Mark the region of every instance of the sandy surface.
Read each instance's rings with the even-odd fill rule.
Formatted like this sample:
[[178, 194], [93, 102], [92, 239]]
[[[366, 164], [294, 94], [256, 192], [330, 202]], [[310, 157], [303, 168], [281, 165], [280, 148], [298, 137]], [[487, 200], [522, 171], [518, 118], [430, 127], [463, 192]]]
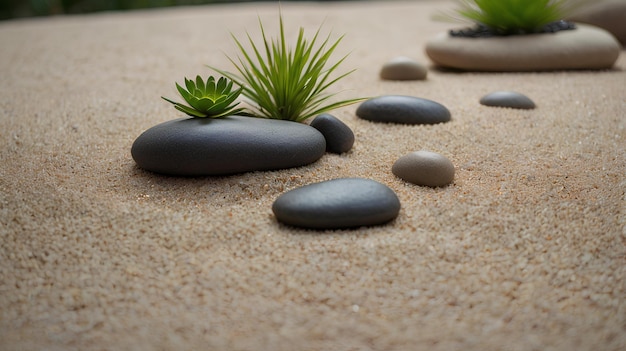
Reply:
[[[271, 34], [277, 29], [277, 4], [227, 5], [0, 22], [0, 350], [598, 350], [618, 350], [626, 347], [626, 117], [626, 57], [623, 52], [614, 70], [515, 74], [483, 74], [430, 71], [427, 82], [385, 82], [377, 77], [382, 63], [401, 54], [425, 63], [424, 42], [451, 24], [430, 21], [430, 16], [449, 3], [438, 1], [411, 2], [283, 3], [286, 26], [293, 34], [300, 25], [312, 34], [321, 22], [334, 35], [347, 34], [338, 54], [352, 52], [342, 68], [358, 70], [335, 87], [346, 97], [404, 94], [436, 100], [451, 109], [453, 121], [435, 126], [380, 125], [356, 118], [354, 105], [334, 112], [356, 132], [355, 148], [345, 155], [327, 155], [311, 166], [279, 171], [242, 174], [228, 177], [178, 178], [155, 175], [138, 169], [130, 155], [131, 143], [148, 127], [181, 116], [159, 96], [176, 97], [173, 81], [210, 72], [204, 64], [232, 69], [223, 53], [236, 54], [229, 32], [258, 36], [257, 15]], [[386, 226], [320, 233], [278, 225], [270, 210], [274, 199], [285, 191], [313, 182], [348, 176], [366, 177], [386, 184], [397, 193], [403, 205], [398, 219]], [[456, 165], [456, 180], [449, 187], [433, 189], [405, 183], [391, 174], [391, 165], [399, 156], [421, 149], [442, 153]], [[539, 107], [531, 111], [490, 108], [477, 104], [481, 96], [495, 90], [517, 90], [531, 97]]]

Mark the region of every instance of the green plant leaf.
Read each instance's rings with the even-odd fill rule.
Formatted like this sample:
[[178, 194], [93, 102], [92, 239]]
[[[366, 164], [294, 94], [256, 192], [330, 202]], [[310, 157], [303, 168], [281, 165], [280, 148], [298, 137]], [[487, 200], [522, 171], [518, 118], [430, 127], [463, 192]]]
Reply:
[[193, 97], [193, 95], [183, 88], [177, 83], [176, 82], [176, 87], [181, 96], [183, 97], [185, 101], [188, 101], [192, 99]]
[[[196, 90], [199, 91], [199, 94], [206, 94], [205, 84], [204, 83], [201, 77], [198, 75], [196, 78]], [[209, 83], [210, 79], [210, 77], [207, 81], [207, 85]]]
[[196, 89], [195, 83], [193, 81], [186, 78], [185, 79], [185, 85], [189, 93], [193, 93]]
[[204, 96], [215, 98], [215, 97], [219, 96], [219, 95], [216, 89], [215, 79], [213, 77], [209, 77], [206, 82], [206, 83], [204, 91]]
[[177, 110], [181, 111], [189, 115], [196, 117], [206, 117], [206, 115], [201, 113], [194, 109], [176, 102], [175, 102], [164, 97], [161, 97], [165, 100], [173, 104]]

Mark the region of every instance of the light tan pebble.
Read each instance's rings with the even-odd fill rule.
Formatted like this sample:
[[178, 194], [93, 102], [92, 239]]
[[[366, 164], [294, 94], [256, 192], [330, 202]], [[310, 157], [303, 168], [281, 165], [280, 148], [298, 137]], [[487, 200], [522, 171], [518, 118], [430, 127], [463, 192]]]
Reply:
[[405, 181], [415, 184], [424, 186], [437, 187], [448, 185], [454, 180], [455, 170], [453, 163], [443, 155], [428, 151], [422, 150], [407, 154], [399, 158], [394, 164], [392, 168], [392, 173]]
[[424, 80], [427, 76], [427, 68], [423, 65], [416, 61], [407, 57], [401, 56], [396, 57], [384, 64], [380, 72], [380, 78], [386, 80]]

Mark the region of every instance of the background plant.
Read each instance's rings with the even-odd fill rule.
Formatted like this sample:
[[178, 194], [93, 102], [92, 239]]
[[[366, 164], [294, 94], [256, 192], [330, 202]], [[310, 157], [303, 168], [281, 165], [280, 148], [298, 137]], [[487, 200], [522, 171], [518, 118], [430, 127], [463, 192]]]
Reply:
[[231, 34], [241, 54], [236, 61], [229, 57], [239, 74], [233, 73], [210, 67], [216, 71], [234, 81], [243, 87], [243, 94], [257, 104], [252, 112], [256, 117], [301, 121], [316, 115], [363, 100], [361, 99], [351, 99], [331, 103], [330, 99], [336, 95], [327, 93], [326, 89], [355, 70], [350, 71], [335, 78], [331, 77], [341, 63], [346, 59], [347, 55], [331, 65], [327, 64], [334, 51], [341, 41], [343, 36], [335, 41], [330, 41], [330, 34], [317, 46], [321, 26], [310, 41], [304, 38], [304, 29], [300, 28], [295, 47], [289, 47], [286, 42], [282, 14], [280, 20], [280, 36], [276, 39], [268, 40], [260, 18], [259, 22], [263, 43], [257, 46], [249, 34], [247, 36], [251, 49], [247, 51], [241, 41]]
[[547, 24], [566, 18], [575, 9], [581, 6], [587, 0], [459, 0], [459, 7], [456, 12], [457, 15], [451, 17], [457, 19], [465, 19], [487, 27], [496, 32], [504, 34], [519, 33], [534, 33], [539, 31]]
[[[160, 7], [172, 6], [213, 4], [222, 3], [233, 3], [259, 1], [264, 0], [0, 0], [0, 20], [4, 19], [20, 17], [39, 16], [85, 13], [103, 11], [113, 11]], [[306, 0], [281, 0], [284, 1], [308, 1]]]
[[176, 83], [176, 87], [179, 93], [190, 106], [187, 106], [164, 97], [163, 99], [173, 104], [175, 108], [193, 117], [205, 117], [216, 118], [239, 113], [244, 109], [234, 109], [240, 102], [234, 103], [242, 91], [241, 86], [238, 90], [233, 90], [233, 82], [223, 77], [216, 82], [213, 76], [208, 77], [205, 83], [200, 76], [197, 76], [195, 81], [185, 78], [185, 83], [186, 89]]

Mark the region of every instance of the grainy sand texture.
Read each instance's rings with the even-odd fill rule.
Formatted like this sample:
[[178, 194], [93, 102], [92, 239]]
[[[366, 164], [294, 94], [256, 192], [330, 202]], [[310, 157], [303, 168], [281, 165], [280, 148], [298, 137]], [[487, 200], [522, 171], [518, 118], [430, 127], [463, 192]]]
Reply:
[[[293, 169], [218, 177], [185, 178], [160, 176], [137, 168], [130, 154], [131, 142], [148, 127], [182, 116], [159, 96], [177, 97], [173, 82], [211, 73], [206, 64], [232, 70], [226, 55], [238, 54], [230, 35], [260, 37], [258, 17], [272, 37], [278, 28], [278, 3], [232, 4], [7, 21], [0, 23], [0, 350], [399, 350], [622, 350], [626, 348], [626, 57], [623, 52], [613, 70], [534, 73], [460, 73], [430, 69], [427, 81], [385, 82], [377, 77], [384, 62], [402, 54], [429, 65], [423, 49], [427, 39], [455, 25], [431, 20], [432, 15], [452, 4], [446, 1], [282, 3], [282, 12], [291, 41], [301, 25], [310, 36], [323, 23], [322, 34], [346, 35], [335, 57], [351, 53], [339, 70], [358, 69], [334, 87], [345, 98], [398, 94], [422, 97], [444, 104], [453, 113], [450, 123], [421, 126], [372, 123], [355, 117], [356, 104], [333, 112], [356, 133], [354, 149], [343, 155], [328, 154], [312, 165]], [[309, 231], [278, 224], [271, 211], [272, 202], [283, 192], [308, 184], [343, 177], [363, 177], [381, 182], [396, 192], [403, 206], [397, 219], [384, 226], [335, 231]], [[404, 182], [390, 173], [393, 162], [403, 155], [418, 150], [437, 152], [449, 158], [457, 168], [454, 183], [442, 188], [421, 187]], [[526, 94], [538, 104], [534, 111], [484, 107], [477, 102], [483, 95], [498, 90], [514, 90]]]

